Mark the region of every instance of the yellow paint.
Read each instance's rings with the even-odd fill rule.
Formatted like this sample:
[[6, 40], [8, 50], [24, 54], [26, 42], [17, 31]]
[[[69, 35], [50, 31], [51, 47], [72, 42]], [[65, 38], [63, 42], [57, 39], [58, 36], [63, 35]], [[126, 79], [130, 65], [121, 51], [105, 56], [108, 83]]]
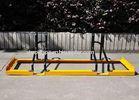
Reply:
[[135, 67], [130, 63], [129, 64], [129, 60], [128, 62], [125, 58], [122, 58], [120, 61], [125, 67], [131, 71], [135, 71]]
[[[97, 72], [93, 72], [92, 70], [48, 70], [50, 71], [43, 72], [42, 76], [43, 75], [50, 76], [50, 75], [57, 76], [93, 76], [97, 75]], [[40, 74], [39, 73], [39, 75], [40, 75]]]
[[[107, 61], [105, 60], [96, 60], [98, 61], [87, 59], [49, 59], [48, 58], [47, 63], [91, 63], [95, 62], [100, 63], [107, 63]], [[19, 59], [16, 61], [23, 63], [31, 63], [32, 61], [32, 59]], [[38, 63], [44, 63], [44, 60], [36, 60], [33, 62]], [[116, 60], [112, 60], [108, 62], [116, 63], [120, 63], [120, 61]]]
[[10, 70], [5, 72], [7, 73], [5, 74], [12, 75], [18, 75], [25, 76], [29, 76], [33, 75], [33, 72], [29, 72], [28, 70]]
[[135, 72], [134, 71], [124, 70], [115, 70], [111, 72], [109, 72], [110, 77], [111, 76], [134, 76], [135, 74]]

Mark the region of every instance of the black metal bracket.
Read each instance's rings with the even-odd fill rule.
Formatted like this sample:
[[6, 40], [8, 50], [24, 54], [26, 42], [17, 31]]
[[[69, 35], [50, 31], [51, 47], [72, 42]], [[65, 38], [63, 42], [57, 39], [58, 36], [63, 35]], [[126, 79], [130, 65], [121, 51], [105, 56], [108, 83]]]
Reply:
[[46, 62], [48, 58], [47, 53], [47, 51], [44, 57], [44, 71], [47, 71], [47, 64], [46, 66], [47, 62]]
[[33, 55], [31, 68], [31, 71], [34, 71], [34, 63], [37, 58], [38, 60], [38, 52], [36, 51]]
[[[98, 60], [96, 56], [95, 47], [94, 49], [94, 44], [99, 44], [100, 46], [99, 56], [99, 60], [104, 60], [104, 59], [108, 62], [107, 65], [107, 70], [110, 71], [110, 65], [109, 60], [110, 60], [112, 59], [108, 58], [104, 49], [104, 41], [105, 43], [104, 38], [105, 38], [103, 33], [102, 35], [101, 33], [101, 41], [99, 42], [100, 41], [95, 41], [95, 37], [96, 36], [92, 35], [92, 40], [91, 51], [90, 58], [92, 61], [93, 57], [96, 62]], [[95, 71], [99, 70], [98, 69], [98, 65], [99, 64], [95, 63]], [[102, 71], [104, 74], [104, 63], [102, 63]], [[112, 68], [114, 71], [115, 67], [114, 69], [114, 64], [112, 64]], [[102, 58], [102, 53], [104, 56], [104, 58]], [[93, 53], [92, 54], [92, 52], [93, 52]]]
[[38, 51], [40, 49], [38, 47], [39, 43], [45, 43], [45, 50], [47, 50], [47, 35], [45, 35], [45, 41], [38, 41], [38, 33], [36, 33], [35, 38], [35, 51]]
[[[33, 55], [31, 69], [31, 71], [34, 71], [34, 64], [35, 60], [38, 60], [39, 59], [38, 54], [38, 49], [39, 51], [38, 47], [38, 44], [44, 42], [45, 42], [45, 50], [47, 51], [47, 35], [45, 35], [45, 41], [38, 41], [38, 33], [36, 33], [35, 36], [35, 51], [36, 51]], [[44, 60], [45, 60], [44, 69], [46, 69], [46, 66], [47, 54], [48, 53], [46, 52]]]

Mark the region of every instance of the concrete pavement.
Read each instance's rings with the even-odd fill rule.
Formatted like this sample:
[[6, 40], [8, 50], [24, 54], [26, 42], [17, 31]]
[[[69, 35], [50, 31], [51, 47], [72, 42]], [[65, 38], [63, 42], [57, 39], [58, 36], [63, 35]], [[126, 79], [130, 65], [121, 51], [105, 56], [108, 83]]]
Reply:
[[[90, 77], [86, 76], [51, 76], [47, 77], [33, 76], [28, 77], [22, 76], [8, 76], [4, 74], [4, 70], [0, 72], [0, 98], [3, 100], [55, 100], [138, 100], [139, 96], [139, 76], [121, 77], [113, 76], [115, 77], [105, 76], [94, 76]], [[7, 63], [8, 60], [13, 56], [15, 56], [21, 58], [23, 57], [28, 58], [32, 57], [31, 53], [22, 51], [23, 52], [8, 52], [0, 51], [0, 68]], [[136, 54], [122, 53], [110, 53], [109, 56], [114, 59], [115, 58], [119, 58], [122, 56], [126, 57], [131, 62], [135, 65], [137, 71], [139, 72], [139, 54], [135, 53]], [[49, 58], [56, 56], [58, 56], [62, 58], [76, 58], [85, 59], [89, 58], [89, 54], [82, 54], [84, 55], [78, 54], [62, 54], [64, 55], [58, 54], [48, 54]]]

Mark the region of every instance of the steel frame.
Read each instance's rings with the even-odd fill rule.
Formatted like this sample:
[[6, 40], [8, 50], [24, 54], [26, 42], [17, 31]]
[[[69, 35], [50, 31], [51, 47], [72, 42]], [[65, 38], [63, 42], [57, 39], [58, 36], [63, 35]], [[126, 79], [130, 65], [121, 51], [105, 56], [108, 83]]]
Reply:
[[[126, 69], [127, 70], [112, 70], [107, 72], [101, 73], [96, 72], [98, 71], [92, 70], [45, 70], [41, 73], [37, 73], [31, 70], [22, 70], [14, 69], [15, 66], [20, 63], [32, 63], [32, 59], [20, 59], [12, 58], [10, 62], [9, 63], [6, 68], [6, 72], [8, 75], [12, 75], [27, 76], [35, 75], [40, 76], [48, 76], [53, 75], [64, 76], [62, 75], [67, 76], [67, 75], [76, 76], [131, 76], [135, 75], [135, 70], [134, 66], [130, 63], [124, 58], [122, 58], [119, 60], [113, 60], [109, 61], [109, 63], [110, 64], [116, 64], [114, 63], [118, 64], [118, 63], [123, 65]], [[49, 59], [48, 58], [47, 63], [97, 63], [95, 62], [99, 63], [104, 64], [108, 63], [106, 60], [96, 60], [98, 61], [85, 59], [84, 60], [76, 59], [77, 60], [67, 59], [62, 59], [64, 60], [58, 59]], [[35, 60], [34, 64], [35, 63], [45, 63], [45, 60]]]
[[[36, 32], [35, 41], [35, 48], [36, 52], [33, 56], [32, 59], [20, 59], [12, 58], [8, 65], [7, 65], [6, 69], [6, 73], [9, 75], [14, 75], [29, 76], [34, 75], [41, 76], [58, 75], [62, 75], [67, 76], [65, 75], [82, 76], [131, 76], [135, 75], [135, 67], [124, 58], [122, 58], [119, 60], [112, 60], [109, 58], [108, 58], [104, 49], [104, 35], [102, 34], [100, 42], [96, 41], [94, 41], [94, 36], [92, 36], [92, 44], [91, 49], [92, 53], [90, 55], [90, 59], [70, 59], [61, 59], [57, 57], [50, 59], [48, 59], [47, 54], [47, 34], [45, 37], [45, 41], [38, 41], [38, 35]], [[94, 63], [95, 65], [95, 70], [48, 70], [48, 65], [51, 63]], [[38, 52], [37, 54], [38, 48], [38, 44], [42, 42], [45, 42], [45, 49], [46, 53], [44, 57], [44, 59], [40, 60], [38, 57]], [[31, 70], [20, 70], [13, 68], [17, 65], [21, 63], [32, 63], [31, 68]], [[38, 73], [34, 72], [34, 64], [36, 63], [44, 63], [44, 68], [42, 72], [40, 73]], [[94, 47], [94, 44], [99, 44], [100, 46], [99, 59], [97, 59]], [[127, 69], [125, 70], [116, 70], [114, 64], [121, 64]], [[102, 64], [102, 73], [98, 72], [98, 64]], [[107, 72], [104, 72], [104, 64], [107, 64]], [[110, 71], [110, 66], [113, 69], [111, 70]], [[104, 57], [102, 59], [102, 53]]]

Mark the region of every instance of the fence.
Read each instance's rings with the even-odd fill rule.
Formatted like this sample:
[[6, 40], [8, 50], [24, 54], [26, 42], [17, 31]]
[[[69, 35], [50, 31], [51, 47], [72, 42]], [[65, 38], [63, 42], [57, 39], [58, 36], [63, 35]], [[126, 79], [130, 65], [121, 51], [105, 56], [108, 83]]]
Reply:
[[[87, 51], [91, 50], [92, 35], [95, 35], [95, 41], [100, 41], [101, 34], [89, 33], [84, 34], [76, 33], [67, 33], [69, 32], [63, 33], [62, 32], [56, 33], [38, 32], [39, 40], [45, 41], [45, 36], [47, 33], [47, 49], [50, 50], [76, 50]], [[106, 51], [113, 52], [138, 52], [139, 50], [139, 34], [125, 34], [112, 33], [108, 34], [105, 34], [105, 40], [104, 47]], [[35, 32], [0, 32], [0, 49], [9, 50], [15, 49], [18, 50], [34, 50], [35, 44]], [[39, 49], [44, 49], [44, 44], [42, 43], [39, 45]], [[99, 46], [97, 45], [95, 45], [95, 49], [98, 50], [99, 50]]]

